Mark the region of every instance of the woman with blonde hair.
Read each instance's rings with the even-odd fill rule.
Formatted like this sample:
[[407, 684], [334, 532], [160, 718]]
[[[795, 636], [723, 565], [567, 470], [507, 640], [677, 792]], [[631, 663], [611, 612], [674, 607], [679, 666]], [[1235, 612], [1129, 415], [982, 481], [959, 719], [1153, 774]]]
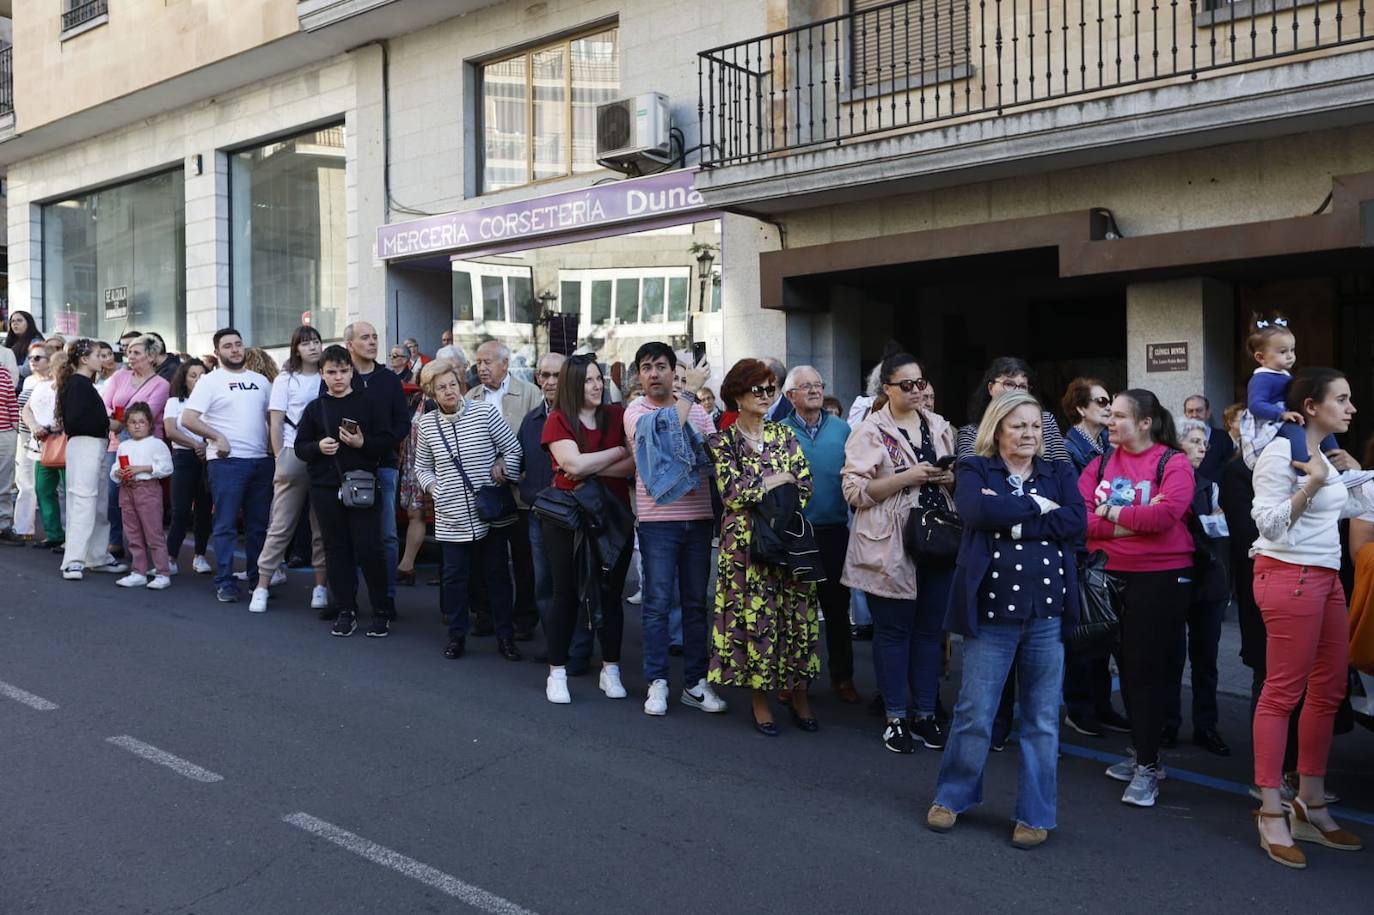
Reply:
[[994, 399], [983, 416], [975, 440], [975, 454], [959, 462], [955, 498], [964, 527], [957, 574], [944, 627], [963, 636], [963, 679], [927, 825], [938, 832], [950, 829], [960, 814], [982, 800], [982, 780], [1004, 682], [1015, 666], [1021, 706], [1020, 767], [1013, 845], [1027, 849], [1041, 844], [1055, 825], [1059, 702], [1064, 666], [1063, 637], [1078, 618], [1078, 598], [1075, 551], [1087, 528], [1086, 512], [1072, 464], [1045, 460], [1041, 403], [1026, 391], [1009, 391]]

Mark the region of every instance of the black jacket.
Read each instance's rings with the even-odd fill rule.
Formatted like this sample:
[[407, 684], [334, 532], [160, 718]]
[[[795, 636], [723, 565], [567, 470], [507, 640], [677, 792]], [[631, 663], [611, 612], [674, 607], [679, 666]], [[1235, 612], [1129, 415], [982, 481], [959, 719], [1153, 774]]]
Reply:
[[814, 534], [814, 529], [802, 512], [798, 487], [791, 482], [768, 491], [752, 511], [754, 527], [750, 559], [786, 567], [798, 581], [813, 583], [825, 582], [826, 578]]
[[59, 398], [59, 403], [63, 430], [69, 438], [83, 436], [98, 438], [108, 438], [110, 422], [105, 405], [92, 380], [84, 375], [75, 372], [67, 380]]
[[1212, 427], [1209, 431], [1209, 436], [1206, 455], [1195, 472], [1195, 477], [1212, 482], [1219, 482], [1224, 467], [1235, 452], [1235, 446], [1230, 437], [1229, 433], [1224, 430]]
[[[412, 415], [401, 379], [394, 372], [377, 363], [373, 371], [364, 375], [354, 371], [352, 379], [352, 389], [372, 401], [380, 424], [390, 436], [392, 445], [380, 462], [380, 467], [395, 468], [399, 465], [395, 446], [409, 436]], [[329, 396], [322, 392], [321, 397]]]
[[[324, 393], [305, 408], [298, 423], [294, 449], [298, 458], [307, 463], [312, 485], [333, 489], [341, 486], [343, 473], [360, 470], [376, 473], [383, 455], [394, 452], [396, 442], [382, 415], [378, 413], [375, 401], [355, 389], [340, 399]], [[329, 437], [337, 438], [339, 425], [343, 418], [357, 420], [365, 443], [361, 449], [341, 444], [334, 456], [323, 455], [319, 446], [321, 439]]]

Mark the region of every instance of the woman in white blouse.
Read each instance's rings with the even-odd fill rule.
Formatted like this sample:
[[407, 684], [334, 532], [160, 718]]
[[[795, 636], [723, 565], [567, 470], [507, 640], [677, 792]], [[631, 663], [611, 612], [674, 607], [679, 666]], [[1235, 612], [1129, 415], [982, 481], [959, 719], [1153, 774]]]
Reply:
[[[1347, 490], [1338, 474], [1361, 468], [1343, 449], [1322, 455], [1319, 445], [1328, 434], [1347, 432], [1355, 409], [1347, 379], [1333, 368], [1308, 368], [1297, 373], [1287, 392], [1287, 408], [1303, 415], [1311, 457], [1306, 463], [1292, 460], [1290, 443], [1280, 437], [1266, 447], [1255, 465], [1253, 516], [1260, 534], [1254, 545], [1254, 592], [1268, 633], [1266, 677], [1254, 718], [1255, 783], [1261, 789], [1262, 807], [1256, 814], [1260, 845], [1274, 861], [1292, 868], [1306, 867], [1305, 855], [1293, 843], [1293, 838], [1343, 850], [1359, 850], [1360, 838], [1338, 826], [1326, 809], [1324, 782], [1336, 711], [1345, 693], [1348, 662], [1347, 605], [1339, 574], [1341, 563], [1339, 521], [1374, 509], [1367, 484]], [[1299, 723], [1299, 791], [1293, 802], [1291, 833], [1281, 805], [1282, 767], [1290, 715], [1300, 699], [1304, 701]]]

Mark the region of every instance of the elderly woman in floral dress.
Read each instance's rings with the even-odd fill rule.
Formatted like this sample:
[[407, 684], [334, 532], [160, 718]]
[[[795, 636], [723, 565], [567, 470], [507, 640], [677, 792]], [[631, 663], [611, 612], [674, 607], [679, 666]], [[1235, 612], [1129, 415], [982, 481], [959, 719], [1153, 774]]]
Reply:
[[805, 732], [819, 728], [809, 708], [808, 684], [819, 674], [817, 600], [814, 584], [796, 579], [787, 567], [753, 560], [750, 548], [755, 535], [753, 509], [776, 487], [795, 484], [803, 506], [811, 493], [810, 467], [789, 427], [764, 420], [779, 383], [765, 363], [748, 358], [735, 364], [721, 384], [722, 397], [739, 405], [738, 421], [710, 439], [724, 509], [708, 681], [712, 683], [752, 689], [754, 727], [767, 737], [779, 734], [767, 699], [770, 691], [790, 688], [792, 721]]

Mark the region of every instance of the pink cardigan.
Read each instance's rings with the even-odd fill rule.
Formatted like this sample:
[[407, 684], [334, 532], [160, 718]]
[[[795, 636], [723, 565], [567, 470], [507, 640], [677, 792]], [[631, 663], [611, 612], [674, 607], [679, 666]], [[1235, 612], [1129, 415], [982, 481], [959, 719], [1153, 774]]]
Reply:
[[[116, 407], [124, 408], [133, 402], [142, 401], [148, 403], [153, 413], [153, 433], [158, 438], [164, 437], [163, 420], [164, 407], [169, 397], [170, 387], [167, 380], [155, 374], [144, 382], [138, 381], [127, 367], [113, 374], [105, 386], [101, 396], [109, 414], [113, 418]], [[117, 436], [112, 435], [111, 451], [117, 450]]]

